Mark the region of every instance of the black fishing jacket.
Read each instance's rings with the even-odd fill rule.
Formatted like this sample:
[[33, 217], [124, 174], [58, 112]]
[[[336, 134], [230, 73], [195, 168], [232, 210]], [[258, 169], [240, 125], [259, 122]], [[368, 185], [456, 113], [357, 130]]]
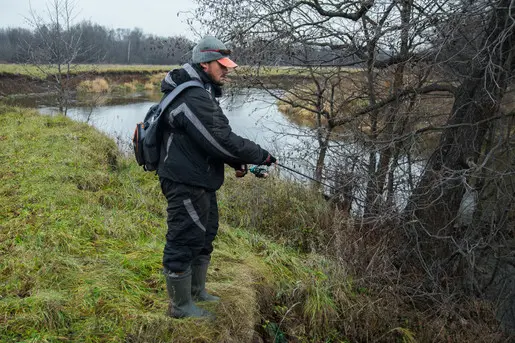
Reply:
[[204, 85], [204, 89], [197, 87], [187, 88], [176, 98], [163, 114], [163, 124], [164, 133], [162, 142], [161, 157], [157, 172], [160, 178], [164, 178], [177, 182], [204, 188], [210, 192], [220, 188], [224, 180], [224, 163], [235, 166], [245, 163], [252, 164], [261, 164], [267, 159], [268, 152], [255, 143], [233, 133], [228, 121], [215, 97], [221, 97], [221, 88], [213, 84], [207, 74], [199, 67], [186, 64], [181, 68], [169, 72], [161, 84], [161, 91], [166, 95], [181, 83], [194, 79], [200, 80]]

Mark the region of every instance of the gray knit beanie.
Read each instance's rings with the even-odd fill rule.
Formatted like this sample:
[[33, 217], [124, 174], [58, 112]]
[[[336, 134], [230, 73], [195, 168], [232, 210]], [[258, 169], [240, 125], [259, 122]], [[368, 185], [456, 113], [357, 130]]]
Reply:
[[206, 36], [199, 41], [197, 45], [193, 48], [192, 57], [192, 63], [197, 63], [208, 62], [221, 59], [226, 57], [230, 55], [230, 50], [218, 39], [212, 36]]

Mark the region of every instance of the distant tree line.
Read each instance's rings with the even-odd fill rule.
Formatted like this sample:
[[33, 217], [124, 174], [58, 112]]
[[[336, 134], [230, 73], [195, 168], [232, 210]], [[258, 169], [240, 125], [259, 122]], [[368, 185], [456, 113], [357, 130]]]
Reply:
[[[110, 29], [86, 20], [70, 27], [70, 34], [80, 38], [78, 50], [89, 52], [78, 55], [74, 61], [76, 63], [102, 63], [125, 64], [179, 64], [188, 60], [194, 43], [185, 37], [159, 37], [154, 35], [146, 34], [139, 28], [129, 29]], [[27, 47], [34, 47], [44, 43], [40, 30], [31, 30], [23, 28], [0, 28], [0, 62], [21, 63], [31, 60], [30, 51]], [[47, 28], [48, 32], [53, 28]]]
[[[74, 63], [148, 64], [181, 64], [189, 61], [195, 42], [182, 36], [162, 37], [144, 33], [140, 28], [128, 29], [112, 29], [87, 21], [71, 25], [69, 35], [79, 37], [77, 51], [87, 52], [76, 56]], [[258, 63], [262, 65], [280, 66], [289, 65], [308, 65], [313, 62], [319, 65], [353, 65], [357, 59], [353, 53], [332, 47], [315, 47], [299, 43], [287, 45], [264, 39], [257, 38], [245, 40], [233, 49], [233, 56], [241, 65], [252, 65]], [[32, 30], [23, 28], [0, 28], [0, 62], [9, 63], [23, 63], [31, 60], [30, 51], [27, 47], [37, 47], [45, 42], [40, 28]], [[57, 30], [48, 26], [47, 31]], [[305, 58], [299, 59], [299, 54]]]

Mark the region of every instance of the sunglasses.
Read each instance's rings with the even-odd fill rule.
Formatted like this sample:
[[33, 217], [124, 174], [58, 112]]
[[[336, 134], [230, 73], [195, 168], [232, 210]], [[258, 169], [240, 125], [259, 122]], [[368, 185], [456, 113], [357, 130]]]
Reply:
[[229, 56], [231, 54], [231, 50], [229, 49], [203, 49], [205, 50], [200, 50], [200, 52], [217, 52], [223, 55], [224, 56]]

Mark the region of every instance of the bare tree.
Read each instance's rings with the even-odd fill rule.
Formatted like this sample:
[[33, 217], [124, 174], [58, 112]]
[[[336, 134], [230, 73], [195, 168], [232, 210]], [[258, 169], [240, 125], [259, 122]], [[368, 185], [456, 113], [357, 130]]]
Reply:
[[[324, 173], [324, 167], [328, 153], [341, 155], [340, 143], [350, 131], [354, 132], [354, 143], [367, 148], [357, 154], [366, 154], [359, 169], [367, 189], [356, 197], [360, 210], [367, 217], [374, 217], [393, 202], [396, 185], [395, 175], [399, 165], [399, 158], [404, 157], [410, 148], [394, 137], [404, 134], [416, 120], [410, 113], [415, 113], [421, 95], [439, 91], [447, 91], [452, 87], [434, 81], [430, 64], [421, 62], [427, 55], [428, 40], [426, 36], [432, 25], [432, 20], [424, 11], [436, 11], [445, 1], [418, 6], [412, 1], [377, 1], [340, 3], [316, 1], [257, 0], [244, 2], [199, 0], [200, 8], [198, 15], [203, 24], [215, 31], [224, 28], [220, 34], [241, 48], [239, 57], [254, 68], [254, 74], [258, 77], [256, 83], [268, 89], [280, 87], [286, 90], [280, 94], [271, 91], [281, 102], [310, 113], [315, 124], [312, 134], [318, 144], [311, 155], [318, 156], [313, 164], [315, 177], [319, 180], [337, 172], [331, 169]], [[285, 87], [284, 82], [262, 82], [260, 70], [270, 64], [279, 65], [284, 79], [293, 81]], [[337, 158], [343, 161], [354, 156], [343, 155]], [[298, 66], [302, 68], [290, 68], [283, 65]]]
[[[446, 42], [440, 51], [445, 58], [447, 67], [451, 66], [457, 80], [454, 103], [436, 149], [428, 160], [426, 167], [405, 211], [408, 236], [413, 244], [413, 251], [435, 288], [443, 287], [463, 289], [470, 294], [482, 295], [487, 291], [496, 297], [503, 298], [499, 302], [513, 305], [515, 297], [512, 286], [515, 279], [513, 248], [510, 238], [513, 234], [513, 175], [513, 157], [508, 153], [513, 143], [509, 129], [512, 125], [513, 107], [502, 108], [502, 104], [508, 88], [513, 82], [515, 41], [515, 4], [509, 0], [471, 2], [458, 14], [451, 14], [442, 26], [440, 35]], [[515, 316], [513, 312], [505, 318], [504, 323], [514, 323]], [[448, 280], [442, 286], [442, 279]], [[504, 158], [510, 158], [506, 164]]]
[[[515, 282], [506, 261], [514, 265], [512, 250], [515, 198], [511, 131], [513, 106], [501, 106], [513, 81], [515, 33], [514, 4], [512, 0], [429, 0], [337, 1], [269, 0], [196, 0], [201, 7], [197, 15], [206, 27], [240, 47], [241, 58], [252, 67], [260, 85], [267, 88], [282, 86], [284, 93], [272, 92], [279, 100], [312, 113], [315, 124], [312, 134], [317, 139], [315, 173], [319, 179], [332, 164], [323, 163], [329, 151], [337, 159], [331, 163], [348, 177], [350, 170], [356, 187], [342, 187], [359, 210], [354, 212], [370, 231], [383, 227], [385, 235], [396, 235], [389, 248], [397, 253], [391, 264], [400, 270], [416, 271], [426, 279], [424, 290], [453, 291], [485, 296], [487, 285], [500, 284], [500, 274]], [[259, 71], [264, 65], [278, 65], [283, 72], [282, 82], [270, 83], [271, 76], [264, 83]], [[337, 170], [327, 170], [326, 175], [341, 175]], [[397, 201], [400, 192], [405, 200]], [[416, 258], [418, 263], [407, 263]]]
[[89, 50], [81, 45], [82, 32], [78, 29], [72, 30], [72, 26], [75, 19], [75, 2], [71, 0], [52, 0], [47, 3], [46, 11], [41, 15], [31, 8], [30, 15], [26, 18], [27, 22], [31, 25], [34, 31], [35, 39], [24, 43], [27, 53], [27, 63], [35, 67], [52, 85], [57, 96], [57, 105], [60, 112], [66, 115], [70, 103], [71, 81], [74, 71], [78, 69], [77, 61], [82, 55], [87, 53]]

